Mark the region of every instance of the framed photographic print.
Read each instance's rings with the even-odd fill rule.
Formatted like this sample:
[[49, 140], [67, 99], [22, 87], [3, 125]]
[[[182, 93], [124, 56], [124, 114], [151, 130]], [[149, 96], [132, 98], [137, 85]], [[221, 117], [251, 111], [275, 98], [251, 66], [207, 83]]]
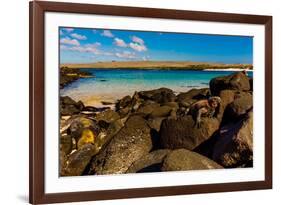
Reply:
[[160, 9], [33, 1], [30, 5], [30, 203], [47, 203], [157, 196], [264, 189], [270, 189], [272, 185], [272, 16], [248, 15]]

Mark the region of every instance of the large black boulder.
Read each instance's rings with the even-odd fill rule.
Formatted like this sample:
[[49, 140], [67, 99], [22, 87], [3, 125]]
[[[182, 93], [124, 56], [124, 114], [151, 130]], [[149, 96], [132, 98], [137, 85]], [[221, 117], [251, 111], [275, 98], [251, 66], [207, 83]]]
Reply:
[[132, 164], [134, 162], [150, 152], [149, 151], [152, 149], [152, 142], [150, 132], [150, 128], [145, 120], [141, 116], [135, 115], [129, 118], [126, 122], [124, 127], [115, 135], [109, 143], [93, 160], [91, 167], [91, 172], [94, 174], [118, 174], [125, 173]]
[[251, 87], [250, 88], [250, 83], [249, 79], [244, 72], [237, 72], [236, 73], [226, 76], [217, 77], [212, 79], [209, 84], [210, 86], [211, 94], [215, 96], [219, 96], [221, 90], [234, 90], [245, 91], [249, 91]]
[[139, 172], [139, 173], [143, 172], [152, 171], [161, 171], [156, 169], [159, 168], [160, 168], [162, 164], [163, 161], [168, 153], [170, 153], [170, 150], [166, 149], [160, 149], [149, 153], [150, 154], [145, 155], [141, 158], [136, 161], [131, 165], [127, 171], [127, 173], [135, 173]]
[[60, 114], [64, 116], [65, 115], [72, 115], [80, 113], [83, 109], [84, 108], [84, 104], [80, 101], [77, 102], [73, 100], [73, 99], [68, 96], [62, 96], [64, 97], [60, 97]]
[[197, 153], [184, 149], [177, 149], [167, 154], [167, 155], [163, 163], [162, 170], [163, 171], [181, 171], [194, 170], [215, 169], [219, 169], [224, 168], [215, 162]]
[[220, 123], [218, 119], [214, 118], [202, 118], [202, 124], [200, 128], [195, 127], [194, 121], [191, 115], [186, 115], [188, 116], [179, 117], [176, 119], [171, 118], [163, 120], [161, 125], [160, 132], [160, 139], [162, 148], [173, 149], [183, 148], [187, 149], [192, 150], [202, 143], [210, 138], [219, 128]]
[[160, 88], [158, 89], [146, 91], [142, 91], [138, 93], [140, 98], [144, 99], [145, 100], [150, 100], [154, 101], [158, 103], [162, 103], [171, 102], [175, 101], [176, 97], [174, 93], [171, 89], [165, 88]]

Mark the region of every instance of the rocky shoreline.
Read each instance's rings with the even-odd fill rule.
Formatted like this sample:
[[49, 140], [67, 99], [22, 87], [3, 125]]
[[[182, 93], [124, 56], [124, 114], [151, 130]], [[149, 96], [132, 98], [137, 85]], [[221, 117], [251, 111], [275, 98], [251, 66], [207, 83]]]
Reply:
[[60, 89], [64, 88], [66, 86], [74, 81], [79, 80], [77, 79], [82, 78], [95, 77], [91, 75], [91, 73], [83, 71], [78, 70], [80, 69], [76, 69], [65, 67], [61, 67], [60, 70]]
[[[133, 96], [126, 96], [116, 102], [113, 110], [109, 107], [98, 108], [84, 105], [81, 101], [77, 102], [66, 96], [60, 98], [60, 176], [69, 176], [113, 174], [192, 170], [253, 167], [253, 100], [252, 79], [248, 78], [244, 72], [237, 72], [232, 75], [214, 78], [209, 83], [210, 88], [195, 89], [175, 95], [173, 91], [167, 88], [160, 88], [155, 90], [135, 92]], [[215, 116], [202, 116], [200, 120], [200, 126], [195, 126], [195, 120], [190, 111], [197, 102], [207, 102], [214, 96], [221, 101]]]

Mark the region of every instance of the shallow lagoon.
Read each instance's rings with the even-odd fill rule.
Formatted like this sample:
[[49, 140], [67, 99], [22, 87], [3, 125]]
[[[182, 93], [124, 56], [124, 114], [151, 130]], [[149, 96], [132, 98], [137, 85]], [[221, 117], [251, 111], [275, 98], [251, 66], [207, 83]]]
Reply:
[[[237, 71], [204, 71], [182, 70], [164, 70], [152, 69], [150, 70], [144, 69], [80, 69], [91, 73], [96, 77], [90, 78], [82, 78], [70, 84], [60, 91], [61, 96], [69, 96], [75, 100], [82, 100], [86, 105], [101, 106], [101, 101], [114, 101], [127, 95], [133, 95], [134, 91], [139, 91], [155, 89], [162, 87], [170, 88], [177, 93], [181, 92], [185, 92], [193, 88], [199, 88], [208, 87], [210, 80], [215, 77], [228, 75]], [[252, 77], [253, 73], [248, 71], [248, 76]]]

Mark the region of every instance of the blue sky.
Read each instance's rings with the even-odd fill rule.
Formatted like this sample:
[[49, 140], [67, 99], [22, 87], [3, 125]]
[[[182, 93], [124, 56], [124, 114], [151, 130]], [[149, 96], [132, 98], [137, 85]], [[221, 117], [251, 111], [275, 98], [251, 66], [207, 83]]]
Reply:
[[172, 33], [139, 31], [113, 30], [82, 28], [65, 28], [61, 27], [59, 30], [60, 42], [60, 63], [85, 63], [109, 61], [144, 61], [148, 60], [155, 61], [193, 61], [206, 62], [229, 63], [248, 63], [252, 64], [253, 56], [253, 38], [245, 36], [229, 36], [217, 35]]

